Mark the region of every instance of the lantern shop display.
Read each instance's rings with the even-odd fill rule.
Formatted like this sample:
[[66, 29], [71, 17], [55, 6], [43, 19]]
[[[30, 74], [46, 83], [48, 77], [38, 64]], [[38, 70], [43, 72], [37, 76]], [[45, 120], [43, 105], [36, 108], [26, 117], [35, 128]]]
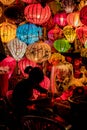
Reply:
[[1, 41], [5, 43], [6, 43], [15, 38], [16, 34], [16, 29], [17, 29], [16, 25], [6, 22], [2, 22], [4, 23], [0, 24], [0, 31]]
[[15, 0], [0, 0], [0, 1], [2, 4], [7, 6], [15, 2]]
[[76, 37], [76, 33], [74, 28], [72, 27], [74, 26], [68, 25], [63, 28], [63, 33], [66, 38], [67, 39], [69, 43], [73, 43]]
[[26, 51], [27, 45], [23, 42], [22, 42], [16, 38], [12, 40], [8, 43], [7, 42], [7, 46], [9, 50], [12, 55], [17, 61], [21, 59], [24, 55]]
[[41, 63], [49, 59], [51, 55], [51, 47], [46, 43], [42, 41], [38, 41], [38, 42], [28, 45], [27, 50], [26, 48], [26, 53], [25, 54], [27, 58], [37, 63]]
[[87, 25], [87, 5], [85, 5], [80, 11], [80, 19], [82, 23], [82, 24]]
[[17, 38], [23, 42], [25, 42], [27, 44], [31, 44], [39, 40], [42, 36], [42, 28], [41, 27], [31, 23], [25, 23], [27, 24], [23, 24], [19, 25], [16, 31], [16, 34]]
[[64, 38], [56, 40], [55, 40], [53, 44], [54, 44], [54, 48], [59, 52], [63, 52], [61, 53], [65, 52], [68, 52], [71, 47], [71, 44], [69, 44], [68, 40], [67, 40]]
[[47, 19], [49, 19], [51, 15], [51, 11], [49, 6], [46, 4], [46, 6], [44, 8], [40, 5], [42, 4], [37, 3], [39, 4], [31, 4], [25, 7], [24, 14], [27, 21], [33, 23], [34, 24], [41, 25], [47, 21], [49, 20]]
[[22, 73], [24, 77], [26, 77], [26, 73], [25, 75], [24, 71], [27, 66], [31, 66], [34, 67], [38, 66], [36, 63], [30, 60], [25, 57], [22, 58], [22, 59], [18, 61], [18, 66]]

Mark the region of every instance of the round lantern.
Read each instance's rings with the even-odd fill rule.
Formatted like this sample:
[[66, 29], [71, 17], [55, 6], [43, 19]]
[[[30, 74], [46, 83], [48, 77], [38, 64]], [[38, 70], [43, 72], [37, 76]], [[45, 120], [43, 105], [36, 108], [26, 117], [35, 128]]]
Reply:
[[29, 4], [33, 4], [37, 2], [37, 0], [21, 0], [24, 2]]
[[32, 23], [36, 24], [41, 25], [47, 21], [49, 20], [47, 19], [49, 19], [51, 15], [51, 11], [49, 6], [46, 4], [46, 6], [44, 8], [40, 5], [42, 4], [37, 3], [39, 4], [31, 4], [25, 7], [24, 13], [26, 20]]
[[59, 26], [63, 27], [67, 25], [67, 13], [65, 12], [57, 12], [59, 13], [55, 14], [53, 19], [55, 24], [59, 25]]
[[57, 51], [62, 52], [67, 52], [71, 47], [71, 46], [68, 41], [68, 39], [67, 41], [64, 37], [63, 39], [59, 39], [55, 41], [54, 42], [54, 47]]
[[80, 12], [78, 10], [77, 12], [73, 12], [67, 15], [67, 20], [68, 24], [73, 26], [76, 27], [83, 25], [82, 24], [80, 20]]
[[81, 22], [85, 25], [87, 25], [87, 5], [85, 5], [80, 11], [80, 18]]
[[64, 35], [69, 42], [72, 43], [73, 43], [76, 37], [76, 33], [74, 28], [72, 26], [68, 25], [64, 27], [63, 30]]
[[9, 78], [10, 78], [16, 66], [16, 60], [10, 56], [7, 56], [4, 60], [0, 62], [0, 67], [3, 67], [5, 71], [6, 67], [8, 70], [8, 74]]
[[37, 63], [41, 63], [49, 59], [51, 55], [51, 48], [48, 44], [43, 42], [44, 41], [40, 41], [29, 45], [28, 46], [26, 50], [26, 54], [25, 54], [27, 58]]
[[0, 24], [0, 34], [2, 42], [6, 43], [15, 38], [16, 34], [16, 29], [17, 29], [16, 25], [8, 23], [9, 22], [2, 22], [4, 23]]
[[12, 40], [8, 43], [7, 42], [7, 46], [13, 57], [18, 61], [19, 60], [24, 56], [27, 46], [24, 42], [22, 42], [16, 38]]
[[34, 62], [30, 60], [25, 57], [23, 58], [22, 59], [18, 61], [18, 66], [20, 69], [24, 77], [27, 75], [24, 73], [24, 71], [27, 66], [31, 66], [34, 67], [38, 65]]
[[9, 5], [13, 3], [14, 2], [16, 1], [14, 0], [0, 0], [0, 2], [4, 5]]
[[25, 24], [19, 25], [16, 31], [17, 38], [22, 41], [26, 43], [26, 44], [30, 44], [35, 42], [39, 40], [39, 39], [42, 35], [42, 28], [39, 26], [34, 25], [36, 24], [27, 23]]

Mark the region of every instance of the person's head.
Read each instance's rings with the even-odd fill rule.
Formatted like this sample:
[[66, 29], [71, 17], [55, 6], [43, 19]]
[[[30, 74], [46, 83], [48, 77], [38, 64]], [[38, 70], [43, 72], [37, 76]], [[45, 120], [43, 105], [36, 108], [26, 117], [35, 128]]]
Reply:
[[41, 68], [39, 67], [35, 67], [30, 71], [29, 76], [30, 80], [31, 79], [36, 83], [40, 83], [44, 78], [44, 74]]
[[29, 74], [33, 67], [32, 66], [28, 66], [24, 69], [24, 73]]

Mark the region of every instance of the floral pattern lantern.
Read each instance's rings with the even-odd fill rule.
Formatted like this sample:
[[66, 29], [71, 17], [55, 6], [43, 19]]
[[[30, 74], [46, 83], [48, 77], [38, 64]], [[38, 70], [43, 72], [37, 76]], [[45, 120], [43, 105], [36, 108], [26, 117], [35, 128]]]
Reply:
[[0, 1], [3, 5], [7, 5], [7, 6], [13, 3], [14, 2], [16, 1], [14, 0], [0, 0]]
[[18, 61], [24, 56], [27, 46], [24, 42], [22, 42], [16, 38], [12, 40], [7, 44], [7, 46], [8, 48], [14, 58]]
[[27, 58], [37, 63], [41, 63], [49, 59], [51, 55], [51, 48], [48, 44], [43, 42], [44, 41], [40, 41], [29, 45], [28, 46], [26, 50], [26, 53], [25, 54]]
[[62, 52], [67, 52], [71, 47], [71, 46], [68, 41], [64, 38], [60, 39], [59, 39], [55, 41], [54, 42], [54, 47], [57, 51]]
[[16, 25], [6, 22], [2, 22], [4, 23], [0, 24], [0, 34], [2, 42], [6, 43], [15, 38], [16, 34], [16, 29], [17, 29]]
[[46, 4], [46, 6], [44, 8], [40, 5], [42, 4], [37, 3], [39, 4], [31, 4], [25, 7], [24, 13], [26, 20], [32, 23], [39, 25], [41, 25], [47, 21], [49, 20], [47, 19], [49, 19], [51, 15], [51, 11], [49, 6]]
[[25, 57], [23, 58], [22, 59], [18, 61], [18, 66], [20, 69], [24, 77], [25, 76], [27, 75], [25, 74], [24, 71], [27, 66], [32, 66], [33, 67], [38, 66], [36, 63], [30, 60]]
[[73, 43], [76, 37], [76, 33], [74, 28], [72, 26], [68, 25], [64, 27], [63, 30], [64, 35], [69, 42], [72, 43]]
[[59, 26], [63, 27], [67, 25], [67, 13], [65, 12], [57, 12], [59, 13], [55, 14], [53, 19], [55, 24], [59, 25]]
[[19, 25], [16, 31], [17, 38], [22, 41], [26, 43], [27, 44], [31, 44], [39, 40], [39, 39], [42, 35], [42, 29], [40, 26], [36, 26], [36, 25], [31, 23], [27, 23], [25, 24]]
[[87, 25], [87, 5], [85, 5], [80, 11], [80, 18], [81, 22], [85, 25]]

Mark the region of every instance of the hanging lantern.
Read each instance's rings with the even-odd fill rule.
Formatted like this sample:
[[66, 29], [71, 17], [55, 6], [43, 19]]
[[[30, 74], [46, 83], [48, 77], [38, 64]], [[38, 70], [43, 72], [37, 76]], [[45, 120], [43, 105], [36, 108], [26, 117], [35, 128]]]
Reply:
[[57, 26], [56, 26], [48, 32], [48, 37], [49, 39], [55, 41], [53, 40], [57, 40], [57, 39], [62, 37], [63, 32], [62, 29]]
[[58, 26], [65, 27], [63, 26], [67, 25], [67, 13], [65, 12], [57, 12], [59, 13], [55, 14], [53, 19], [55, 24], [60, 25]]
[[87, 5], [87, 1], [85, 0], [81, 0], [78, 6], [79, 11], [80, 10], [86, 5]]
[[27, 46], [24, 42], [22, 42], [16, 38], [12, 40], [7, 44], [7, 46], [8, 48], [14, 58], [18, 61], [19, 60], [24, 56]]
[[10, 78], [16, 66], [16, 60], [10, 56], [7, 56], [4, 60], [0, 62], [0, 69], [2, 67], [4, 70], [4, 72], [7, 68], [8, 72], [7, 70], [8, 76]]
[[20, 69], [24, 77], [27, 75], [24, 73], [24, 71], [27, 66], [31, 66], [34, 67], [38, 65], [34, 62], [30, 60], [25, 57], [23, 58], [19, 61], [18, 62], [18, 66]]
[[51, 54], [51, 48], [48, 44], [41, 41], [35, 43], [28, 45], [28, 46], [26, 50], [26, 54], [25, 54], [27, 58], [37, 63], [42, 63], [44, 61], [48, 60], [50, 58]]
[[6, 43], [15, 38], [16, 34], [16, 27], [17, 29], [16, 25], [8, 23], [9, 22], [2, 22], [4, 23], [0, 24], [0, 34], [2, 42]]
[[21, 0], [24, 2], [29, 4], [33, 4], [37, 2], [37, 0]]
[[80, 20], [80, 12], [78, 10], [77, 12], [73, 12], [67, 15], [67, 20], [68, 24], [74, 26], [75, 27], [82, 26], [82, 24]]
[[16, 31], [17, 38], [22, 41], [26, 43], [26, 44], [30, 44], [35, 42], [39, 40], [39, 39], [42, 35], [42, 28], [39, 26], [34, 25], [36, 24], [27, 23], [25, 24], [19, 25]]
[[16, 1], [14, 0], [0, 0], [0, 1], [3, 5], [7, 5], [7, 6], [13, 3], [14, 2]]
[[84, 44], [87, 39], [87, 26], [83, 26], [76, 28], [76, 34], [80, 42], [84, 43], [83, 44], [84, 46]]
[[68, 25], [64, 27], [63, 30], [64, 35], [69, 42], [72, 43], [73, 43], [76, 37], [76, 33], [74, 28], [72, 26]]
[[82, 23], [82, 24], [87, 25], [87, 5], [85, 5], [80, 11], [80, 19]]
[[26, 20], [32, 23], [36, 24], [41, 25], [47, 21], [49, 20], [47, 19], [49, 19], [51, 15], [51, 11], [49, 6], [46, 4], [46, 6], [44, 8], [40, 5], [42, 4], [37, 3], [39, 4], [31, 4], [25, 7], [24, 13]]
[[54, 47], [57, 51], [62, 52], [67, 52], [71, 47], [71, 46], [68, 41], [64, 38], [60, 39], [59, 39], [55, 41], [54, 42]]

